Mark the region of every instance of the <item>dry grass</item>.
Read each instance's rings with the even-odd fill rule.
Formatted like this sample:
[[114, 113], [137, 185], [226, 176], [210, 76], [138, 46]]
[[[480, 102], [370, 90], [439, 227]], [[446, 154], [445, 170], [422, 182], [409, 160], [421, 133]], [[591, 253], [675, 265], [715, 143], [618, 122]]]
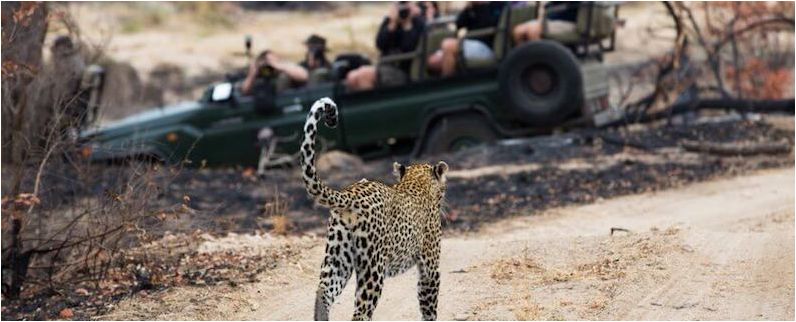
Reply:
[[[518, 320], [549, 320], [591, 318], [610, 307], [619, 285], [639, 272], [647, 271], [651, 268], [662, 268], [667, 256], [672, 253], [684, 251], [679, 239], [679, 229], [674, 226], [664, 230], [653, 229], [647, 233], [611, 237], [598, 243], [596, 249], [581, 249], [572, 254], [561, 256], [575, 256], [565, 264], [545, 263], [546, 258], [527, 255], [498, 260], [489, 267], [492, 279], [501, 284], [513, 287], [520, 296], [513, 296], [497, 302], [492, 306], [508, 305]], [[538, 298], [534, 300], [535, 293], [541, 298], [550, 291], [558, 294], [554, 300], [539, 302]], [[575, 292], [579, 297], [571, 297], [569, 292]]]
[[515, 316], [519, 320], [526, 320], [524, 321], [533, 320], [539, 320], [543, 311], [543, 309], [536, 303], [532, 300], [530, 295], [523, 297], [521, 302], [522, 304], [512, 310]]
[[279, 190], [278, 186], [274, 186], [274, 199], [263, 204], [262, 216], [266, 223], [270, 221], [271, 230], [270, 231], [272, 234], [284, 236], [291, 232], [293, 225], [291, 219], [286, 215], [289, 205], [286, 199], [280, 196]]
[[290, 220], [287, 216], [283, 215], [276, 215], [272, 217], [272, 223], [273, 227], [271, 231], [273, 234], [280, 235], [286, 235], [290, 232], [292, 228], [292, 224]]

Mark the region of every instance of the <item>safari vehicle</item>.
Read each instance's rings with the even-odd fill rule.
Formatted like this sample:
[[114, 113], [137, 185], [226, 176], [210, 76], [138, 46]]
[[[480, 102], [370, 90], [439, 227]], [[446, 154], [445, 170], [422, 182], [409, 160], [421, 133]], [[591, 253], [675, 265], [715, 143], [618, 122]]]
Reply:
[[440, 47], [443, 38], [456, 36], [448, 18], [430, 25], [414, 52], [381, 58], [378, 64], [386, 64], [411, 60], [411, 80], [408, 84], [392, 87], [378, 86], [372, 91], [348, 92], [343, 83], [345, 66], [335, 63], [325, 82], [298, 89], [287, 89], [276, 93], [265, 103], [240, 93], [237, 79], [211, 86], [198, 101], [155, 110], [132, 116], [105, 127], [82, 132], [83, 152], [93, 160], [121, 160], [131, 158], [153, 158], [166, 162], [188, 162], [195, 165], [258, 165], [262, 167], [295, 161], [293, 155], [299, 148], [303, 125], [309, 106], [320, 97], [332, 97], [340, 107], [340, 125], [335, 129], [322, 128], [320, 132], [321, 149], [346, 150], [367, 159], [390, 155], [418, 155], [442, 153], [497, 139], [524, 136], [547, 132], [558, 127], [590, 124], [595, 111], [608, 108], [608, 89], [606, 73], [601, 63], [603, 53], [614, 50], [614, 24], [618, 10], [616, 4], [588, 3], [579, 8], [576, 35], [544, 35], [544, 40], [515, 45], [510, 37], [513, 26], [538, 16], [538, 6], [534, 4], [519, 8], [507, 6], [497, 27], [469, 31], [465, 37], [494, 34], [493, 48], [496, 58], [492, 61], [461, 61], [457, 75], [442, 79], [426, 73], [425, 58]]

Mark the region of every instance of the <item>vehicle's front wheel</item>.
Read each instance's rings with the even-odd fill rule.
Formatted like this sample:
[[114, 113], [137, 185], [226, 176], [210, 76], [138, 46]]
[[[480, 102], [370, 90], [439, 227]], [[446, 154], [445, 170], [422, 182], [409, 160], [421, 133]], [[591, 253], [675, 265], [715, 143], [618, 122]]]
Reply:
[[498, 136], [489, 124], [482, 116], [475, 114], [460, 115], [447, 117], [440, 120], [432, 127], [423, 143], [422, 155], [433, 155], [461, 150], [470, 147], [481, 144], [494, 142]]

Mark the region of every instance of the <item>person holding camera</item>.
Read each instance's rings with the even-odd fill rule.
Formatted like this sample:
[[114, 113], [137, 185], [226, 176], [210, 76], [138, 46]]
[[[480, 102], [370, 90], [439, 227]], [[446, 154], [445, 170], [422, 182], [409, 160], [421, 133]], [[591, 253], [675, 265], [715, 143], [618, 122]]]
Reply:
[[[421, 13], [421, 8], [415, 3], [403, 1], [399, 1], [392, 6], [389, 13], [383, 20], [376, 37], [376, 45], [382, 57], [396, 54], [400, 54], [414, 51], [423, 34], [425, 26], [425, 19]], [[377, 66], [364, 66], [349, 72], [346, 78], [346, 84], [351, 91], [374, 89], [378, 76], [381, 84], [389, 86], [399, 85], [407, 82], [412, 61], [407, 60], [393, 64], [380, 64], [377, 71]]]
[[311, 86], [315, 84], [329, 80], [330, 76], [331, 63], [326, 56], [327, 49], [326, 44], [326, 38], [313, 34], [306, 39], [304, 43], [308, 48], [303, 61], [299, 62], [299, 65], [307, 70], [309, 74], [309, 78], [307, 84]]
[[280, 75], [280, 73], [285, 75], [293, 85], [298, 85], [306, 83], [309, 75], [307, 69], [297, 64], [285, 61], [281, 59], [273, 52], [269, 50], [265, 50], [251, 63], [245, 79], [241, 87], [241, 92], [245, 95], [252, 95], [257, 93], [258, 89], [267, 89], [272, 86], [271, 81]]
[[306, 39], [304, 43], [307, 47], [307, 51], [305, 55], [305, 59], [298, 64], [311, 72], [312, 71], [319, 68], [329, 68], [331, 64], [326, 56], [327, 49], [326, 44], [326, 38], [313, 34]]

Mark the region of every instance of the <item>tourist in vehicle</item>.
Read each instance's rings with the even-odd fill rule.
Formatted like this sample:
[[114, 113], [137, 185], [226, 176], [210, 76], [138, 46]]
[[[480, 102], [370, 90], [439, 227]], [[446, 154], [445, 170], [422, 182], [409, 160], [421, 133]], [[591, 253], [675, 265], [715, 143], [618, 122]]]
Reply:
[[[546, 17], [547, 32], [551, 34], [564, 34], [576, 32], [576, 26], [578, 10], [582, 4], [579, 2], [553, 1], [546, 3], [543, 7], [544, 11], [539, 14]], [[535, 19], [518, 25], [511, 31], [515, 45], [529, 41], [538, 40], [543, 36], [543, 25], [540, 19]]]
[[302, 67], [306, 69], [309, 75], [307, 82], [310, 85], [317, 82], [324, 81], [330, 71], [331, 63], [326, 56], [328, 49], [326, 45], [326, 39], [318, 35], [312, 34], [304, 42], [307, 48], [304, 60], [298, 63]]
[[240, 89], [244, 95], [251, 95], [255, 93], [256, 89], [265, 86], [272, 86], [271, 81], [281, 73], [287, 76], [294, 86], [298, 86], [307, 82], [308, 78], [308, 71], [300, 65], [280, 59], [275, 53], [269, 50], [265, 50], [251, 63], [244, 81]]
[[[383, 20], [376, 37], [376, 45], [382, 57], [396, 54], [400, 54], [414, 51], [423, 34], [425, 27], [425, 18], [422, 17], [421, 8], [415, 3], [400, 1], [392, 6], [389, 13]], [[393, 64], [379, 64], [378, 71], [376, 66], [364, 66], [349, 72], [346, 78], [346, 84], [349, 90], [357, 91], [374, 89], [378, 76], [380, 84], [391, 86], [401, 85], [407, 82], [411, 65], [411, 59]]]
[[425, 21], [426, 23], [430, 23], [435, 19], [440, 17], [439, 4], [435, 1], [421, 1], [416, 3], [420, 9], [421, 14], [420, 15]]
[[[452, 76], [455, 73], [460, 49], [465, 60], [472, 59], [494, 59], [494, 53], [491, 47], [494, 39], [494, 34], [462, 39], [454, 38], [447, 38], [442, 41], [441, 49], [432, 54], [428, 59], [428, 67], [430, 71], [441, 74], [444, 77]], [[456, 26], [457, 30], [475, 30], [484, 28], [495, 27], [499, 20], [502, 12], [507, 3], [501, 2], [473, 1], [475, 2], [468, 2], [463, 10], [457, 15], [456, 22]]]

